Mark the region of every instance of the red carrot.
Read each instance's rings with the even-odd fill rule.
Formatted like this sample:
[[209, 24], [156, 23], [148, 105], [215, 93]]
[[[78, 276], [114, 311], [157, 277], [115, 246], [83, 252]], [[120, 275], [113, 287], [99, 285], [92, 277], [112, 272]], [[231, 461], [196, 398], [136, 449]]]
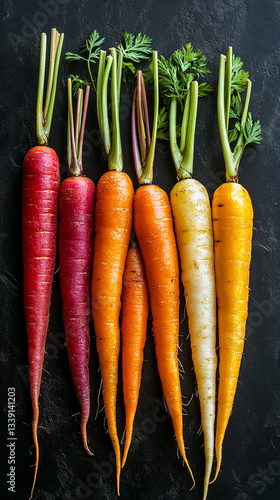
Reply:
[[39, 450], [37, 433], [39, 414], [39, 395], [44, 355], [45, 343], [48, 325], [51, 293], [56, 252], [57, 216], [59, 185], [59, 163], [56, 153], [47, 146], [53, 111], [59, 62], [63, 40], [63, 33], [60, 37], [57, 31], [53, 28], [51, 40], [51, 50], [48, 85], [44, 109], [42, 105], [44, 84], [46, 52], [46, 36], [43, 32], [41, 39], [41, 46], [36, 128], [39, 146], [34, 147], [26, 154], [23, 164], [22, 226], [23, 230], [24, 297], [24, 301], [29, 357], [30, 387], [33, 415], [32, 429], [36, 453], [36, 460], [33, 484], [31, 493], [32, 497], [37, 475], [39, 459]]
[[80, 88], [78, 94], [76, 128], [74, 133], [73, 107], [72, 100], [72, 82], [69, 78], [68, 85], [69, 118], [68, 123], [68, 178], [63, 181], [60, 192], [59, 209], [60, 218], [59, 229], [59, 256], [61, 289], [63, 304], [63, 316], [69, 362], [74, 384], [81, 408], [81, 429], [85, 449], [91, 454], [88, 446], [86, 428], [90, 411], [90, 395], [89, 372], [88, 368], [90, 340], [89, 330], [90, 304], [89, 282], [92, 256], [94, 205], [95, 186], [91, 180], [83, 175], [82, 158], [82, 148], [90, 87], [87, 86], [82, 120], [81, 121], [82, 98], [83, 92]]

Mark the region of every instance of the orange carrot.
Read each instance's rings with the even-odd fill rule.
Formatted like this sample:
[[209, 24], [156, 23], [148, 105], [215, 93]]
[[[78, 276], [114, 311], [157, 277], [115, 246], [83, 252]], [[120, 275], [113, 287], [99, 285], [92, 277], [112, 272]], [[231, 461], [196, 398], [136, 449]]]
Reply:
[[109, 171], [102, 176], [98, 183], [96, 193], [94, 250], [92, 280], [92, 309], [98, 354], [103, 382], [103, 397], [109, 432], [115, 450], [117, 469], [117, 488], [119, 493], [120, 459], [120, 450], [116, 422], [116, 403], [118, 376], [118, 365], [120, 345], [120, 335], [119, 320], [121, 305], [122, 282], [132, 223], [132, 215], [133, 185], [128, 175], [123, 172]]
[[143, 261], [140, 250], [137, 245], [135, 239], [132, 239], [131, 246], [128, 252], [126, 262], [123, 281], [122, 304], [122, 356], [123, 378], [123, 391], [126, 415], [126, 438], [124, 452], [122, 462], [122, 467], [124, 467], [129, 449], [132, 437], [134, 419], [138, 402], [139, 392], [141, 381], [141, 375], [143, 360], [143, 351], [145, 343], [149, 305], [148, 292]]
[[[243, 348], [248, 310], [249, 280], [249, 271], [251, 256], [251, 248], [253, 217], [253, 210], [250, 197], [245, 188], [238, 184], [237, 176], [239, 163], [245, 146], [251, 142], [259, 143], [261, 139], [259, 134], [261, 130], [259, 122], [253, 123], [252, 118], [248, 110], [251, 88], [251, 83], [247, 75], [241, 68], [242, 64], [239, 58], [234, 58], [230, 47], [226, 57], [221, 54], [218, 93], [218, 112], [219, 126], [226, 168], [226, 183], [222, 184], [214, 193], [212, 208], [214, 237], [216, 283], [218, 307], [219, 347], [219, 381], [216, 437], [215, 444], [217, 460], [217, 466], [214, 481], [219, 473], [221, 463], [222, 445], [226, 429], [231, 412], [236, 391]], [[240, 131], [236, 138], [235, 148], [231, 152], [230, 141], [232, 137], [228, 131], [228, 125], [230, 114], [230, 109], [238, 99], [241, 103], [239, 93], [247, 87], [247, 94], [243, 112], [240, 116], [236, 130]], [[239, 79], [239, 86], [236, 90], [236, 84]], [[238, 70], [238, 80], [235, 77]], [[241, 84], [243, 79], [243, 88]]]
[[[134, 97], [132, 116], [132, 133], [134, 156], [136, 171], [139, 183], [144, 184], [137, 189], [134, 198], [134, 227], [144, 261], [153, 319], [153, 331], [154, 335], [158, 368], [166, 403], [172, 419], [176, 438], [180, 452], [188, 468], [194, 483], [194, 479], [186, 456], [183, 435], [182, 401], [177, 354], [178, 350], [179, 320], [179, 271], [178, 256], [175, 238], [171, 208], [168, 196], [159, 186], [149, 185], [152, 181], [152, 171], [157, 129], [158, 113], [158, 90], [157, 53], [154, 52], [153, 62], [155, 87], [153, 132], [151, 142], [149, 138], [148, 117], [144, 82], [142, 73], [138, 71], [137, 90]], [[142, 155], [141, 159], [137, 140], [136, 121], [138, 124]], [[145, 112], [142, 117], [142, 108]]]
[[[92, 294], [92, 309], [98, 354], [103, 382], [103, 397], [109, 432], [114, 448], [116, 459], [116, 468], [117, 490], [119, 495], [121, 465], [120, 446], [117, 432], [116, 411], [116, 405], [118, 374], [118, 365], [120, 345], [120, 333], [119, 322], [123, 275], [129, 245], [132, 223], [132, 206], [134, 190], [132, 182], [128, 175], [121, 171], [123, 167], [119, 123], [119, 96], [120, 80], [118, 80], [116, 49], [111, 49], [111, 55], [107, 59], [107, 64], [105, 70], [105, 52], [101, 50], [97, 87], [97, 105], [100, 130], [104, 141], [105, 149], [108, 155], [109, 171], [102, 176], [98, 183], [96, 191], [94, 248], [91, 290]], [[112, 94], [112, 143], [106, 119], [104, 122], [104, 116], [107, 112], [107, 85], [111, 66], [112, 70], [111, 90]]]

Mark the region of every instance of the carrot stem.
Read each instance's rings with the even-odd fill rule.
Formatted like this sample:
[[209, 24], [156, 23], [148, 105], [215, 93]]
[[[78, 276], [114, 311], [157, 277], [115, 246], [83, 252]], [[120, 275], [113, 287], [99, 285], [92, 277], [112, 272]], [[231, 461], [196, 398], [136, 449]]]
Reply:
[[135, 169], [137, 177], [139, 183], [139, 185], [141, 181], [142, 169], [142, 165], [138, 143], [137, 134], [137, 126], [136, 105], [137, 89], [135, 89], [133, 100], [132, 109], [131, 123], [132, 131], [132, 144], [133, 154]]
[[110, 50], [113, 60], [112, 64], [111, 87], [111, 103], [112, 107], [111, 111], [112, 115], [112, 142], [108, 157], [108, 166], [109, 170], [122, 171], [123, 167], [122, 152], [120, 132], [119, 113], [120, 87], [120, 68], [118, 71], [118, 58], [123, 56], [119, 53], [117, 56], [116, 48], [111, 48]]
[[87, 85], [86, 90], [85, 97], [83, 114], [81, 124], [80, 134], [78, 152], [78, 160], [80, 164], [82, 168], [82, 156], [83, 144], [85, 129], [86, 118], [87, 114], [88, 104], [89, 99], [90, 87], [88, 86]]
[[142, 109], [147, 110], [147, 102], [146, 98], [145, 87], [144, 86], [144, 91], [142, 96], [142, 81], [143, 77], [141, 71], [137, 71], [137, 76], [137, 123], [139, 142], [140, 149], [141, 155], [141, 161], [144, 162], [146, 155], [146, 138], [144, 125], [143, 118], [143, 114]]
[[229, 121], [230, 106], [231, 100], [231, 86], [232, 64], [232, 47], [230, 46], [227, 53], [226, 58], [225, 79], [225, 122], [227, 131], [228, 131]]
[[189, 116], [190, 104], [190, 92], [187, 92], [187, 97], [185, 101], [183, 116], [181, 130], [180, 147], [180, 151], [183, 153], [185, 149], [186, 141], [186, 137], [188, 125]]
[[181, 165], [179, 178], [181, 179], [188, 178], [192, 177], [193, 171], [194, 144], [197, 113], [198, 101], [198, 81], [192, 81], [189, 92], [189, 109], [185, 143], [185, 148]]
[[59, 37], [58, 33], [56, 29], [52, 29], [51, 34], [50, 60], [48, 78], [47, 88], [46, 95], [44, 111], [44, 116], [47, 116], [48, 111], [50, 102], [52, 85], [53, 81], [55, 62], [55, 56], [57, 49], [59, 41]]
[[83, 90], [79, 88], [78, 94], [76, 116], [76, 127], [74, 123], [72, 92], [72, 81], [70, 77], [68, 80], [68, 121], [67, 144], [68, 170], [68, 176], [79, 176], [83, 174], [82, 157], [82, 152], [85, 126], [88, 104], [90, 87], [86, 86], [86, 92], [84, 105], [83, 109]]
[[[246, 98], [241, 119], [240, 127], [240, 131], [234, 150], [232, 151], [230, 144], [228, 133], [229, 116], [230, 112], [231, 96], [232, 57], [232, 48], [229, 47], [226, 58], [223, 54], [220, 57], [220, 64], [218, 88], [218, 119], [220, 134], [226, 169], [226, 180], [229, 181], [238, 182], [238, 170], [240, 162], [244, 149], [244, 128], [246, 124], [251, 93], [251, 81], [247, 78], [247, 87]], [[239, 94], [237, 92], [237, 98], [241, 101]]]
[[226, 57], [221, 53], [220, 59], [220, 63], [218, 85], [218, 98], [217, 102], [218, 122], [221, 140], [224, 158], [226, 169], [226, 181], [236, 181], [237, 174], [236, 176], [235, 166], [232, 153], [230, 146], [227, 129], [225, 115], [225, 69]]
[[78, 145], [79, 137], [81, 122], [82, 102], [82, 98], [83, 92], [80, 91], [83, 89], [78, 89], [77, 101], [76, 114], [75, 134], [75, 148], [77, 153], [78, 151]]
[[39, 69], [39, 77], [37, 98], [36, 119], [36, 132], [38, 144], [46, 145], [48, 144], [48, 140], [45, 134], [44, 128], [43, 105], [44, 82], [45, 76], [46, 54], [46, 50], [47, 38], [45, 33], [42, 33], [41, 36], [40, 60]]
[[107, 63], [106, 60], [106, 51], [100, 51], [100, 56], [98, 73], [97, 86], [97, 111], [99, 127], [106, 154], [108, 156], [110, 152], [111, 148], [111, 136], [109, 123], [108, 108], [108, 82], [112, 64], [113, 60], [111, 55], [107, 56]]
[[[77, 159], [75, 143], [74, 122], [73, 113], [72, 90], [72, 81], [70, 77], [68, 80], [68, 108], [69, 118], [68, 123], [70, 124], [70, 128], [68, 129], [68, 133], [70, 133], [70, 135], [71, 141], [69, 141], [71, 145], [71, 154], [72, 162], [68, 164], [69, 171], [70, 175], [79, 175], [79, 167]], [[80, 93], [81, 89], [79, 89]]]
[[158, 55], [157, 51], [153, 51], [153, 55], [154, 89], [154, 107], [153, 126], [151, 143], [149, 147], [147, 157], [145, 163], [145, 167], [143, 176], [143, 180], [145, 184], [150, 184], [153, 180], [153, 168], [155, 152], [156, 140], [158, 120], [159, 94], [158, 75]]
[[[153, 169], [156, 141], [158, 118], [159, 91], [158, 88], [158, 65], [157, 52], [153, 51], [153, 58], [154, 86], [154, 110], [153, 123], [152, 138], [150, 138], [150, 133], [148, 111], [147, 101], [144, 81], [142, 73], [139, 69], [137, 76], [137, 86], [133, 101], [132, 112], [132, 143], [135, 168], [139, 184], [151, 184], [153, 180]], [[142, 159], [139, 148], [139, 143], [141, 148]], [[137, 123], [138, 125], [138, 137], [137, 134]]]
[[177, 139], [177, 98], [173, 97], [170, 102], [169, 119], [169, 135], [170, 147], [177, 174], [179, 176], [181, 164], [183, 156], [178, 146]]
[[47, 87], [45, 108], [43, 111], [44, 78], [45, 80], [46, 50], [47, 38], [45, 33], [42, 33], [41, 38], [40, 63], [39, 72], [39, 78], [37, 99], [36, 120], [36, 132], [38, 145], [48, 145], [48, 141], [52, 120], [57, 82], [58, 71], [60, 58], [64, 36], [64, 34], [59, 35], [56, 29], [52, 29], [51, 45], [48, 83]]

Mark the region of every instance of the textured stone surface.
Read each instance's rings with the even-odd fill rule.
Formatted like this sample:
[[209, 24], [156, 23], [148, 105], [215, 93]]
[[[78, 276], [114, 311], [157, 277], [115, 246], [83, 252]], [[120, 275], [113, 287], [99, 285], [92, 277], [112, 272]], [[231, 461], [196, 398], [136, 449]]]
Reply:
[[[94, 29], [104, 36], [108, 48], [118, 41], [125, 30], [136, 34], [140, 31], [151, 36], [159, 53], [169, 56], [174, 49], [190, 42], [207, 56], [211, 74], [208, 79], [216, 87], [220, 52], [225, 53], [229, 43], [244, 62], [244, 68], [250, 72], [253, 85], [250, 109], [254, 117], [261, 120], [264, 140], [260, 146], [247, 148], [241, 163], [239, 180], [251, 193], [255, 215], [247, 338], [233, 412], [226, 434], [221, 472], [216, 483], [209, 488], [208, 500], [248, 500], [261, 499], [278, 500], [280, 490], [279, 387], [279, 331], [280, 327], [279, 256], [280, 219], [279, 214], [279, 169], [280, 95], [279, 90], [280, 48], [279, 43], [280, 1], [240, 0], [139, 1], [109, 0], [102, 1], [46, 0], [23, 2], [3, 0], [1, 7], [1, 100], [0, 104], [1, 176], [0, 186], [1, 218], [0, 292], [1, 296], [0, 321], [1, 404], [1, 497], [21, 500], [29, 497], [33, 474], [34, 454], [31, 431], [32, 416], [28, 382], [27, 351], [22, 295], [21, 207], [22, 161], [25, 154], [35, 143], [35, 114], [40, 37], [42, 30], [49, 34], [53, 26], [66, 35], [63, 51], [76, 51]], [[41, 391], [39, 443], [41, 452], [35, 500], [116, 499], [114, 459], [110, 440], [103, 427], [104, 411], [100, 411], [95, 418], [100, 377], [92, 325], [91, 379], [92, 395], [92, 411], [88, 431], [90, 446], [96, 456], [90, 458], [83, 449], [79, 426], [79, 409], [70, 374], [66, 350], [64, 345], [58, 271], [54, 277], [51, 315]], [[185, 319], [181, 325], [182, 351], [179, 355], [185, 369], [182, 388], [186, 403], [194, 396], [186, 408], [188, 413], [184, 418], [187, 452], [196, 480], [196, 487], [190, 492], [191, 483], [186, 469], [177, 457], [172, 425], [164, 410], [161, 389], [156, 366], [152, 333], [148, 331], [140, 399], [135, 424], [135, 436], [121, 480], [121, 499], [126, 500], [201, 500], [204, 469], [203, 437], [199, 432], [200, 423], [198, 402], [187, 334], [187, 323]], [[215, 91], [209, 98], [200, 100], [195, 149], [195, 175], [208, 189], [210, 196], [224, 179], [224, 168], [217, 124]], [[60, 157], [62, 178], [66, 171], [66, 130], [67, 114], [66, 81], [69, 73], [86, 73], [86, 68], [71, 66], [62, 58], [50, 144]], [[84, 160], [85, 173], [96, 182], [107, 166], [97, 127], [94, 95], [92, 91], [87, 126]], [[16, 496], [7, 493], [7, 388], [16, 387]], [[125, 171], [131, 175], [136, 186], [130, 142], [130, 118], [132, 87], [123, 86], [121, 122]], [[154, 181], [169, 192], [175, 180], [175, 172], [167, 143], [157, 143]], [[119, 437], [124, 429], [124, 413], [120, 386], [118, 404]]]

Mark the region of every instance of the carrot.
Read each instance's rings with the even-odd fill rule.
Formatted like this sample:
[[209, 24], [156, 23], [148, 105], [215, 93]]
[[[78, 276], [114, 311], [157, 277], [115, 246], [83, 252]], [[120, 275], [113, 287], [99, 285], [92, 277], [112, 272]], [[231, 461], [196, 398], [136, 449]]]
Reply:
[[[152, 170], [157, 130], [158, 114], [158, 79], [157, 52], [153, 53], [153, 66], [155, 87], [153, 132], [151, 143], [150, 139], [144, 82], [142, 72], [138, 71], [137, 91], [134, 95], [132, 118], [132, 132], [135, 166], [139, 183], [143, 184], [137, 190], [134, 197], [134, 227], [144, 261], [150, 298], [157, 362], [164, 395], [173, 423], [176, 438], [180, 452], [194, 482], [193, 476], [186, 456], [183, 435], [182, 401], [177, 354], [178, 350], [179, 320], [179, 265], [170, 204], [168, 196], [160, 187], [148, 184], [152, 182]], [[136, 120], [138, 124], [142, 157], [141, 159], [137, 141]], [[141, 115], [144, 108], [144, 116]], [[141, 163], [145, 164], [144, 169]]]
[[[129, 245], [132, 223], [132, 205], [134, 192], [132, 182], [128, 175], [123, 172], [119, 119], [119, 101], [120, 75], [117, 71], [118, 61], [121, 67], [120, 55], [112, 48], [111, 53], [108, 57], [106, 67], [105, 62], [106, 53], [101, 50], [97, 86], [97, 105], [99, 125], [108, 158], [109, 170], [99, 180], [96, 191], [95, 226], [93, 265], [91, 288], [92, 298], [92, 309], [97, 348], [103, 383], [103, 397], [109, 432], [114, 448], [116, 459], [116, 468], [117, 490], [119, 495], [121, 465], [120, 446], [117, 432], [116, 413], [116, 405], [118, 374], [118, 365], [120, 345], [120, 335], [119, 320], [121, 305], [122, 282], [126, 258]], [[112, 142], [108, 123], [107, 92], [108, 76], [112, 67], [111, 93], [112, 97]]]
[[143, 261], [140, 250], [134, 237], [132, 237], [130, 247], [127, 256], [123, 280], [122, 303], [122, 348], [123, 392], [126, 415], [126, 436], [124, 452], [122, 462], [122, 467], [124, 467], [129, 449], [132, 437], [134, 419], [138, 402], [139, 392], [141, 381], [141, 375], [143, 360], [143, 351], [145, 343], [149, 306], [148, 292]]
[[[177, 141], [177, 97], [172, 97], [169, 106], [170, 112], [169, 125], [170, 146], [176, 169], [178, 181], [170, 192], [170, 198], [181, 265], [182, 272], [181, 276], [185, 295], [193, 363], [195, 371], [201, 411], [201, 420], [204, 437], [205, 468], [204, 481], [203, 500], [206, 500], [214, 453], [214, 435], [216, 392], [216, 371], [217, 367], [216, 344], [216, 297], [214, 265], [213, 233], [211, 211], [209, 197], [205, 188], [201, 183], [192, 178], [195, 129], [199, 89], [197, 81], [192, 81], [185, 98], [183, 119], [181, 131], [181, 145], [180, 150]], [[192, 74], [191, 66], [188, 73]]]
[[36, 455], [34, 478], [31, 493], [32, 498], [37, 475], [39, 460], [38, 430], [39, 410], [39, 397], [45, 346], [49, 317], [49, 312], [56, 251], [57, 218], [59, 186], [59, 163], [56, 153], [51, 148], [47, 147], [51, 124], [54, 105], [59, 62], [63, 40], [63, 36], [53, 29], [51, 39], [51, 51], [48, 83], [44, 111], [42, 107], [44, 83], [46, 52], [46, 36], [43, 32], [41, 39], [41, 45], [36, 127], [38, 146], [32, 148], [26, 155], [23, 162], [22, 226], [23, 232], [24, 299], [29, 361], [30, 387], [33, 415], [32, 429]]
[[60, 219], [59, 226], [59, 250], [60, 280], [63, 305], [63, 318], [65, 327], [66, 343], [72, 377], [81, 408], [81, 428], [84, 446], [88, 453], [92, 455], [87, 442], [87, 433], [86, 428], [90, 412], [90, 392], [88, 364], [89, 360], [90, 338], [89, 329], [90, 307], [90, 298], [89, 289], [92, 258], [94, 204], [95, 188], [94, 183], [88, 178], [83, 175], [82, 156], [82, 148], [90, 86], [86, 90], [82, 121], [81, 120], [81, 111], [83, 104], [83, 92], [80, 88], [78, 94], [76, 127], [74, 135], [74, 128], [72, 94], [72, 81], [68, 78], [68, 100], [69, 104], [68, 137], [68, 178], [63, 181], [60, 191], [59, 208]]
[[[217, 478], [220, 469], [222, 452], [222, 446], [234, 400], [243, 349], [248, 309], [249, 281], [249, 271], [251, 256], [251, 248], [253, 217], [253, 210], [250, 197], [246, 189], [238, 184], [238, 167], [245, 146], [250, 143], [259, 143], [261, 139], [260, 135], [261, 129], [259, 121], [253, 124], [251, 115], [248, 111], [251, 89], [251, 83], [243, 69], [240, 59], [233, 56], [231, 46], [226, 57], [221, 54], [220, 63], [218, 94], [218, 117], [221, 140], [226, 168], [226, 182], [215, 191], [212, 206], [215, 249], [215, 264], [218, 310], [219, 344], [219, 382], [216, 433], [215, 445], [217, 460], [216, 472], [213, 481]], [[243, 112], [241, 102], [240, 94], [247, 86], [247, 92]], [[229, 131], [229, 118], [235, 116], [236, 122], [233, 130]], [[236, 141], [233, 152], [230, 145], [231, 141]]]

